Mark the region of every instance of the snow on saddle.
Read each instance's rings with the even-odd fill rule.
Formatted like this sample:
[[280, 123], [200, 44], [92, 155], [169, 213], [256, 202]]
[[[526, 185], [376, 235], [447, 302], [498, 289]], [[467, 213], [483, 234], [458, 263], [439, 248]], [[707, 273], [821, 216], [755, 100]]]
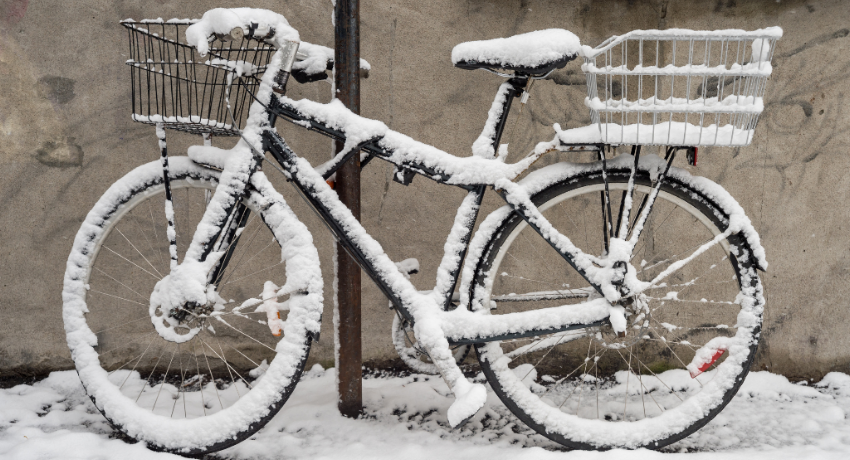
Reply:
[[577, 36], [567, 30], [559, 29], [548, 29], [508, 37], [462, 43], [455, 46], [452, 52], [452, 62], [456, 67], [472, 70], [481, 68], [491, 70], [500, 69], [511, 70], [528, 75], [541, 75], [564, 66], [578, 55], [581, 44]]

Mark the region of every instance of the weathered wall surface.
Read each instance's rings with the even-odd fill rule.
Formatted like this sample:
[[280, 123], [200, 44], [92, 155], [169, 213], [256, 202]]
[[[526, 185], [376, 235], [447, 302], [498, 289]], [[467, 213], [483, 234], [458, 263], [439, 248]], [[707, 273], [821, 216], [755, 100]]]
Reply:
[[[633, 29], [682, 27], [697, 29], [781, 27], [786, 31], [777, 51], [764, 114], [752, 146], [741, 149], [703, 149], [695, 173], [718, 181], [739, 199], [762, 236], [771, 266], [765, 276], [768, 301], [764, 338], [757, 366], [794, 377], [815, 377], [831, 370], [850, 371], [850, 206], [850, 158], [847, 154], [849, 120], [845, 102], [850, 95], [850, 29], [850, 6], [841, 1], [702, 1], [408, 0], [362, 2], [362, 56], [373, 64], [372, 76], [362, 84], [362, 114], [385, 121], [391, 128], [464, 157], [483, 122], [499, 77], [454, 69], [449, 58], [452, 46], [463, 41], [496, 37], [553, 27], [570, 29], [591, 45]], [[0, 375], [25, 375], [72, 367], [65, 345], [61, 316], [62, 277], [71, 242], [85, 214], [108, 185], [139, 164], [158, 158], [152, 128], [132, 123], [129, 116], [126, 34], [117, 22], [123, 18], [199, 17], [209, 5], [200, 1], [51, 1], [1, 0], [0, 5], [0, 283]], [[363, 173], [363, 220], [394, 260], [417, 256], [423, 267], [415, 282], [423, 290], [431, 287], [444, 240], [463, 192], [419, 179], [406, 188], [391, 181], [387, 165], [374, 165]], [[574, 63], [536, 86], [532, 97], [506, 141], [516, 153], [552, 136], [552, 122], [571, 127], [590, 121], [582, 100], [585, 82]], [[330, 0], [255, 1], [251, 4], [283, 13], [307, 41], [333, 45]], [[380, 292], [364, 277], [364, 357], [377, 361], [393, 358], [389, 313]], [[293, 147], [314, 163], [330, 156], [329, 141], [292, 133]], [[326, 279], [330, 279], [331, 236], [300, 207], [300, 215], [316, 230]], [[321, 343], [313, 349], [313, 361], [332, 361], [330, 320], [325, 322]], [[294, 96], [329, 99], [329, 85], [322, 83], [293, 89]], [[178, 153], [197, 138], [173, 136], [169, 151]], [[326, 283], [326, 318], [330, 318], [331, 284]], [[242, 6], [245, 2], [220, 1], [214, 6]], [[499, 205], [492, 197], [485, 201], [485, 212]]]

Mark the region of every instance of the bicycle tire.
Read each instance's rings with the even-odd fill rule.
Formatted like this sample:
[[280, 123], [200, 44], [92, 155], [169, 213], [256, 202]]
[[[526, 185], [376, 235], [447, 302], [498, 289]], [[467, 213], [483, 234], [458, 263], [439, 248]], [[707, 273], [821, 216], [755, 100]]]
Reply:
[[[683, 381], [682, 372], [689, 355], [680, 349], [695, 346], [688, 340], [671, 341], [653, 325], [654, 317], [630, 322], [629, 327], [650, 327], [633, 334], [628, 363], [622, 351], [611, 363], [600, 364], [607, 352], [627, 343], [601, 328], [560, 334], [569, 340], [545, 341], [546, 336], [527, 339], [532, 343], [545, 344], [538, 349], [528, 348], [525, 365], [517, 355], [511, 359], [504, 356], [515, 344], [495, 342], [475, 345], [482, 370], [495, 393], [517, 417], [540, 434], [571, 449], [600, 450], [615, 448], [661, 448], [687, 436], [705, 425], [731, 401], [747, 374], [758, 346], [764, 301], [757, 271], [760, 262], [752, 247], [758, 236], [749, 227], [747, 232], [733, 233], [727, 239], [731, 252], [718, 244], [705, 253], [727, 257], [729, 262], [720, 268], [735, 277], [722, 287], [699, 287], [696, 293], [712, 289], [727, 294], [719, 311], [735, 325], [717, 324], [714, 330], [699, 331], [712, 323], [701, 323], [698, 317], [676, 325], [667, 323], [697, 337], [704, 333], [728, 336], [734, 328], [734, 344], [697, 379], [699, 386], [661, 388], [654, 379], [664, 384]], [[653, 214], [661, 215], [660, 204], [665, 202], [689, 215], [682, 223], [700, 222], [706, 228], [675, 227], [680, 239], [701, 230], [699, 242], [718, 234], [729, 225], [730, 215], [743, 212], [726, 192], [705, 178], [694, 178], [684, 171], [673, 168], [662, 187]], [[527, 240], [518, 238], [518, 233], [532, 231], [517, 214], [506, 207], [494, 213], [495, 219], [488, 226], [487, 242], [480, 251], [469, 293], [473, 305], [490, 307], [492, 298], [499, 298], [497, 315], [513, 294], [501, 295], [496, 290], [502, 277], [509, 280], [514, 276], [537, 279], [541, 271], [518, 275], [504, 270], [503, 261], [508, 260], [508, 268], [526, 266], [504, 256], [513, 244], [525, 245]], [[556, 208], [566, 210], [572, 201], [578, 211], [582, 207], [575, 198], [586, 199], [585, 209], [602, 208], [599, 194], [604, 190], [601, 164], [570, 165], [562, 169], [570, 171], [548, 185], [539, 185], [532, 199], [545, 214]], [[609, 161], [608, 178], [612, 199], [625, 187], [630, 171], [627, 161]], [[690, 299], [667, 293], [668, 302], [677, 307], [659, 312], [662, 319], [695, 312]], [[656, 162], [642, 162], [635, 180], [645, 192], [653, 184], [651, 179], [658, 171]], [[658, 359], [634, 371], [633, 358], [638, 343], [644, 344], [645, 355], [659, 354]], [[681, 268], [688, 276], [681, 277], [683, 283], [693, 282], [679, 291], [693, 293], [697, 279], [690, 275], [708, 264], [697, 266], [693, 262]], [[657, 418], [647, 416], [648, 398], [652, 394], [659, 411]], [[565, 262], [543, 239], [537, 236], [537, 246]], [[699, 307], [721, 305], [719, 301], [696, 297]], [[556, 370], [541, 364], [548, 356], [565, 370]], [[651, 221], [641, 237], [649, 231], [660, 232], [669, 222], [663, 221], [653, 230]], [[529, 258], [537, 259], [538, 255], [520, 245], [512, 254], [535, 254]], [[582, 397], [586, 388], [592, 392], [594, 385], [596, 400], [591, 397], [582, 406]], [[603, 227], [601, 212], [592, 219], [598, 234]], [[646, 301], [660, 306], [647, 309], [653, 317], [667, 302]], [[580, 246], [582, 236], [558, 228]], [[529, 302], [528, 309], [546, 306], [546, 301]], [[616, 394], [625, 388], [622, 399], [610, 404]], [[577, 214], [564, 212], [573, 223], [578, 219]], [[586, 286], [576, 289], [571, 285], [564, 290], [589, 291]], [[653, 342], [658, 337], [671, 352]], [[674, 394], [682, 403], [669, 403]], [[632, 395], [636, 383], [640, 399]], [[676, 329], [663, 328], [671, 337]], [[653, 245], [657, 244], [657, 234], [652, 234]], [[596, 244], [605, 244], [600, 236]], [[547, 271], [558, 272], [553, 265]], [[664, 254], [663, 246], [656, 254]], [[708, 271], [721, 265], [713, 264]]]
[[[265, 286], [250, 275], [261, 261], [278, 265], [267, 270], [279, 285], [285, 280], [293, 284], [283, 317], [282, 338], [274, 338], [267, 323], [261, 325], [253, 314], [266, 314], [235, 309], [242, 303], [224, 301], [216, 321], [210, 316], [196, 315], [200, 331], [182, 346], [171, 344], [155, 331], [152, 316], [106, 329], [96, 327], [118, 322], [124, 313], [148, 309], [144, 302], [153, 273], [168, 273], [168, 243], [165, 232], [162, 166], [157, 161], [140, 166], [112, 185], [87, 216], [78, 233], [68, 260], [63, 295], [63, 312], [67, 341], [79, 376], [92, 401], [114, 428], [158, 451], [165, 451], [187, 456], [199, 456], [235, 445], [261, 429], [280, 409], [292, 393], [307, 360], [313, 333], [317, 333], [321, 318], [322, 287], [318, 256], [310, 234], [260, 172], [252, 180], [253, 187], [243, 201], [257, 218], [243, 228], [245, 235], [271, 233], [271, 241], [259, 243], [271, 248], [254, 253], [254, 244], [245, 237], [235, 248], [253, 253], [251, 268], [237, 264], [237, 252], [220, 279], [219, 294], [251, 297], [261, 295]], [[178, 227], [178, 248], [185, 252], [186, 240], [180, 233], [184, 227], [190, 239], [195, 227], [180, 219], [193, 220], [187, 200], [208, 199], [218, 182], [219, 173], [196, 164], [186, 157], [171, 157], [169, 172]], [[152, 242], [139, 227], [150, 214], [149, 225], [160, 238]], [[151, 359], [146, 361], [146, 353], [157, 348], [162, 350], [147, 379]], [[244, 334], [257, 334], [252, 342], [230, 330], [227, 326]], [[110, 286], [116, 290], [104, 298], [101, 286]], [[145, 344], [137, 338], [148, 340], [141, 356], [136, 357]], [[156, 259], [157, 252], [164, 252], [164, 257]], [[237, 272], [238, 278], [224, 278]], [[180, 203], [185, 192], [187, 202]]]

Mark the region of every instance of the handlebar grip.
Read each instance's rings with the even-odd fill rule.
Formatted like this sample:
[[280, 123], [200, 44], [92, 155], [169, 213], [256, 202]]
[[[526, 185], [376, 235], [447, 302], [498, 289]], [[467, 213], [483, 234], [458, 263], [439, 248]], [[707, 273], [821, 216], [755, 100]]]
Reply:
[[273, 91], [279, 94], [285, 94], [286, 88], [287, 83], [290, 75], [290, 72], [283, 70], [279, 70], [274, 80]]
[[245, 33], [241, 27], [235, 27], [227, 34], [223, 34], [215, 33], [214, 36], [217, 39], [223, 42], [238, 41], [242, 41], [245, 36]]
[[283, 53], [281, 65], [275, 78], [275, 83], [272, 90], [281, 94], [285, 94], [286, 87], [292, 68], [292, 66], [295, 61], [300, 42], [284, 40], [283, 41], [279, 48], [279, 52]]

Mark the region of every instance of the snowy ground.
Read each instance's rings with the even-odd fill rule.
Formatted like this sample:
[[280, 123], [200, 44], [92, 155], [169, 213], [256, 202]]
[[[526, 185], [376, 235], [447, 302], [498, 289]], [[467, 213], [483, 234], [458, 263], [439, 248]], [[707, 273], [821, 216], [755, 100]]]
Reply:
[[[438, 378], [424, 375], [368, 377], [364, 382], [364, 400], [367, 416], [357, 421], [340, 417], [335, 404], [335, 372], [317, 366], [307, 373], [282, 411], [253, 438], [220, 454], [221, 458], [236, 459], [272, 458], [349, 459], [519, 459], [697, 459], [850, 459], [850, 375], [831, 373], [821, 383], [810, 386], [789, 383], [784, 377], [764, 372], [752, 373], [733, 402], [705, 428], [661, 453], [648, 451], [566, 452], [521, 425], [491, 393], [488, 405], [461, 430], [449, 430], [444, 416], [450, 403], [445, 384]], [[113, 432], [83, 393], [75, 372], [55, 372], [41, 382], [0, 390], [0, 459], [87, 458], [160, 459], [181, 457], [151, 452], [139, 445], [112, 438]]]

